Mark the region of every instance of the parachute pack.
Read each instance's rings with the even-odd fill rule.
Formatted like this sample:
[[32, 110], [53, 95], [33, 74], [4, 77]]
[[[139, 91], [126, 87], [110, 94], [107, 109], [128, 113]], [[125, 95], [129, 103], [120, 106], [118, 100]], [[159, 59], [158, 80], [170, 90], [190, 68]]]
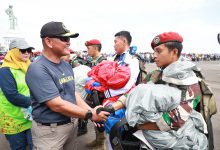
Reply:
[[[202, 100], [200, 104], [200, 111], [203, 116], [206, 122], [208, 119], [208, 118], [217, 113], [217, 110], [216, 101], [214, 97], [214, 95], [211, 89], [205, 80], [204, 76], [202, 75], [201, 71], [199, 71], [193, 70], [199, 80], [199, 83], [202, 94]], [[160, 70], [156, 70], [151, 74], [150, 79], [151, 81], [155, 83], [159, 80], [161, 80], [161, 72]], [[149, 80], [148, 78], [147, 80]], [[177, 86], [178, 88], [178, 85]]]
[[[207, 125], [208, 132], [207, 136], [209, 144], [209, 149], [214, 149], [214, 141], [212, 123], [211, 119], [212, 115], [213, 115], [217, 113], [217, 109], [216, 100], [213, 93], [211, 89], [205, 80], [204, 76], [203, 75], [200, 71], [193, 70], [199, 80], [199, 84], [202, 95], [201, 101], [200, 102], [199, 109], [195, 109], [198, 111], [202, 114], [205, 121]], [[152, 82], [157, 83], [160, 79], [161, 81], [161, 72], [160, 70], [156, 70], [151, 74], [150, 79]], [[178, 89], [178, 84], [177, 87]], [[149, 80], [148, 78], [147, 80]]]

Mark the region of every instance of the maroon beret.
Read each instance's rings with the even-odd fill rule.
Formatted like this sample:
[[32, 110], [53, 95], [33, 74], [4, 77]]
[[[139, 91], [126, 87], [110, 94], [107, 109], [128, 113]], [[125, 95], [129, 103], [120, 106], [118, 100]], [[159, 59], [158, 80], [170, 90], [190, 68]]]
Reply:
[[87, 41], [85, 43], [86, 46], [97, 45], [101, 45], [101, 42], [100, 41], [96, 39], [91, 39], [93, 40]]
[[181, 37], [178, 33], [174, 32], [165, 32], [163, 33], [158, 35], [153, 39], [151, 43], [151, 47], [154, 49], [155, 47], [160, 45], [161, 44], [168, 42], [177, 42], [182, 43], [183, 41], [182, 35]]

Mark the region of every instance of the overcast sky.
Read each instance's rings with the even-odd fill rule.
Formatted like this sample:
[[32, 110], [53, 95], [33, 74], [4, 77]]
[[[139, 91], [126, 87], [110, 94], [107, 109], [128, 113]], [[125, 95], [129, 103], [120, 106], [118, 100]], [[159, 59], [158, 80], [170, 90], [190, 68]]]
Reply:
[[[159, 33], [170, 31], [174, 31], [182, 35], [184, 40], [183, 44], [184, 48], [183, 52], [220, 53], [220, 46], [217, 41], [217, 35], [220, 31], [220, 0], [61, 0], [2, 0], [0, 6], [0, 38], [4, 37], [7, 33], [9, 28], [9, 19], [5, 12], [9, 5], [13, 5], [13, 11], [18, 20], [18, 26], [19, 30], [28, 42], [38, 50], [42, 50], [40, 35], [40, 30], [43, 25], [44, 24], [50, 21], [60, 21], [64, 23], [67, 28], [74, 32], [78, 32], [80, 36], [76, 39], [71, 39], [71, 48], [77, 50], [82, 50], [87, 48], [84, 45], [85, 41], [95, 38], [99, 39], [103, 45], [103, 52], [107, 52], [114, 51], [113, 47], [114, 35], [117, 31], [126, 30], [130, 31], [133, 38], [132, 45], [136, 45], [138, 47], [138, 51], [147, 51], [152, 52], [150, 45], [152, 39]], [[0, 39], [1, 43], [4, 40]]]

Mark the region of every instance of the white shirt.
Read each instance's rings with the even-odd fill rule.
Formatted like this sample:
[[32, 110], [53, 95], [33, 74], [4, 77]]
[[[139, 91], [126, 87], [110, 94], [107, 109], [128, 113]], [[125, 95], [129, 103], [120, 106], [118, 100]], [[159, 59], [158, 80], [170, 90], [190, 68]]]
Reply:
[[[132, 86], [136, 83], [139, 72], [140, 72], [139, 67], [139, 62], [137, 58], [129, 54], [129, 51], [124, 51], [125, 55], [124, 62], [129, 65], [128, 66], [130, 69], [131, 73], [130, 78], [126, 85], [122, 88], [116, 90], [110, 89], [109, 89], [104, 92], [106, 97], [107, 98], [115, 96], [126, 93], [126, 92], [130, 90]], [[115, 57], [111, 58], [110, 59], [110, 60], [114, 60]]]

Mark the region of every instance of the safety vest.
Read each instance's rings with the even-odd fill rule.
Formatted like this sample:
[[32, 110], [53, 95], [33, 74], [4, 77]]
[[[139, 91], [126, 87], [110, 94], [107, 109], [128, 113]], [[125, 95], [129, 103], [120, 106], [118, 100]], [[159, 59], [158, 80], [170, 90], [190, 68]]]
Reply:
[[[16, 106], [9, 102], [5, 96], [2, 90], [0, 88], [0, 133], [5, 134], [15, 134], [19, 133], [23, 131], [31, 128], [32, 122], [24, 117], [24, 114], [22, 110], [23, 108]], [[10, 70], [16, 82], [18, 93], [27, 96], [31, 95], [30, 94], [29, 90], [25, 81], [25, 74], [23, 71], [10, 68]]]

